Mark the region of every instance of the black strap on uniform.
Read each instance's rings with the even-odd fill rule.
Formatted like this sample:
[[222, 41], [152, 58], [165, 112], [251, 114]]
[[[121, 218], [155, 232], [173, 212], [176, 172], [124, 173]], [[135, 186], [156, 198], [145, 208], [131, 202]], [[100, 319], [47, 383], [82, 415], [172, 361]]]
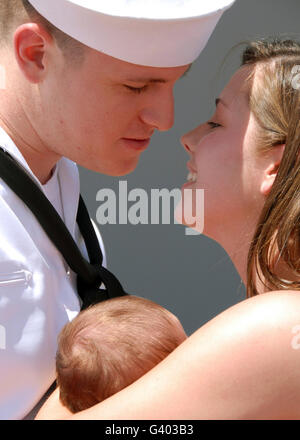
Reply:
[[[102, 266], [103, 261], [103, 257], [99, 243], [87, 209], [80, 194], [77, 221], [81, 233], [85, 242], [90, 262], [83, 257], [75, 241], [59, 215], [42, 191], [34, 181], [30, 175], [10, 154], [0, 147], [0, 176], [6, 183], [25, 204], [31, 211], [49, 238], [60, 252], [69, 266], [77, 275], [77, 287], [78, 293], [82, 300], [82, 310], [90, 305], [107, 299], [126, 295], [119, 281], [112, 273]], [[106, 289], [99, 289], [102, 282]]]

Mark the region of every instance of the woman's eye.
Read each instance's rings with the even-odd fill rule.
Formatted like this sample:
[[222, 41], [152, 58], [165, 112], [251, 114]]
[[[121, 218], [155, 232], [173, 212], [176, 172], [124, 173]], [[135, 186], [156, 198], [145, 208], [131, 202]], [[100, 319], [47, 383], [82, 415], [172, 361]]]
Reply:
[[216, 128], [221, 126], [221, 125], [212, 121], [207, 122], [207, 124], [212, 128]]
[[133, 92], [138, 94], [146, 90], [147, 86], [139, 87], [134, 87], [127, 85], [125, 85], [126, 88]]

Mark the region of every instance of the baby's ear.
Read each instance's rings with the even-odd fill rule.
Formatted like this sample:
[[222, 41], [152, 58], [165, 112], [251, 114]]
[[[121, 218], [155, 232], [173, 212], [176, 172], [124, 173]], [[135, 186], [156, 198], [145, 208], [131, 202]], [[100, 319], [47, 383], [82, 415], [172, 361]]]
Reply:
[[267, 165], [264, 171], [263, 179], [261, 183], [260, 191], [264, 196], [268, 196], [269, 192], [270, 192], [278, 171], [281, 161], [285, 146], [285, 143], [280, 145], [274, 146], [270, 153], [269, 158], [271, 159], [267, 163]]

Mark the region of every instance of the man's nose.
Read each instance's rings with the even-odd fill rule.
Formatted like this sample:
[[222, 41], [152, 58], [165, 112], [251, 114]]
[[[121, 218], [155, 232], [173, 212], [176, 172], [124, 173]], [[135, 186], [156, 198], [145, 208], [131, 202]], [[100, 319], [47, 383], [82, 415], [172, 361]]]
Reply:
[[155, 98], [155, 100], [149, 101], [148, 105], [140, 112], [140, 117], [144, 123], [160, 131], [166, 131], [172, 128], [174, 121], [174, 101], [173, 90], [165, 93]]

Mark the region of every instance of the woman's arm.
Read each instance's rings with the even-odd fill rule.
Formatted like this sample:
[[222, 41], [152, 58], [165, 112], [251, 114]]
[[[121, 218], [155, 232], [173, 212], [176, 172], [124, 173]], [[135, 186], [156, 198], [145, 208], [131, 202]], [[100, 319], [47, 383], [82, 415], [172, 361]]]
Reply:
[[281, 291], [267, 293], [242, 301], [214, 318], [196, 332], [156, 367], [136, 382], [105, 401], [89, 409], [73, 415], [70, 419], [156, 419], [160, 420], [177, 419], [281, 419], [300, 418], [300, 352], [291, 343], [296, 334], [292, 332], [300, 322], [300, 292]]
[[65, 419], [71, 416], [73, 414], [64, 406], [63, 406], [59, 399], [59, 388], [56, 388], [55, 390], [49, 397], [39, 411], [34, 420], [60, 420]]

